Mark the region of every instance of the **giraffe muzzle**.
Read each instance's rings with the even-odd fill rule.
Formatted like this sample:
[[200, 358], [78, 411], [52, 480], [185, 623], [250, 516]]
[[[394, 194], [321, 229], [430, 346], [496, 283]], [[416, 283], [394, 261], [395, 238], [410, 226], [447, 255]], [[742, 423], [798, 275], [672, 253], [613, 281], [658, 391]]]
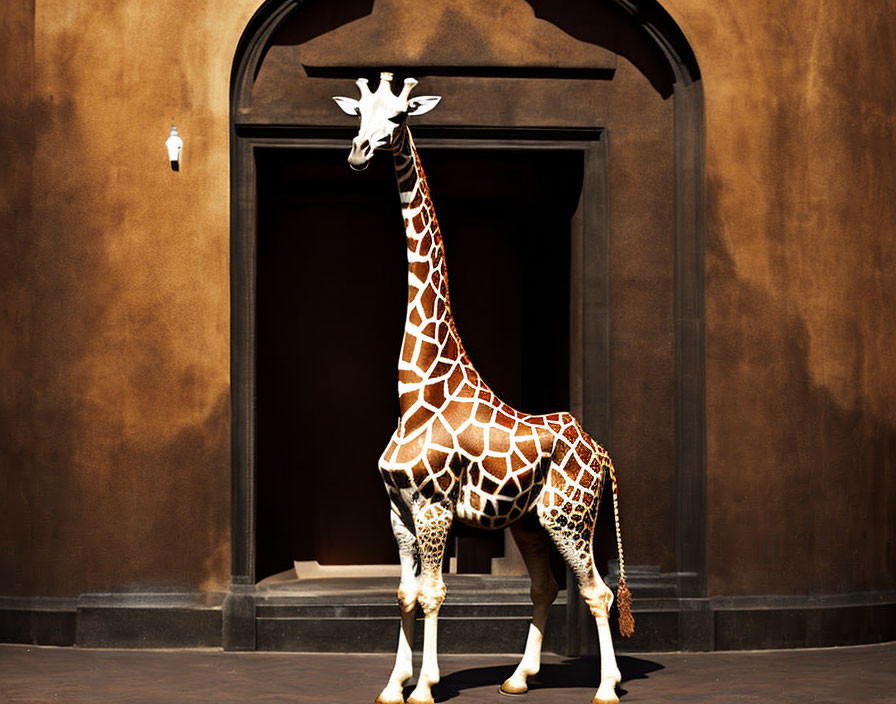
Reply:
[[348, 163], [353, 170], [360, 171], [366, 169], [369, 163], [373, 150], [368, 140], [357, 138], [352, 141], [352, 147], [348, 159]]

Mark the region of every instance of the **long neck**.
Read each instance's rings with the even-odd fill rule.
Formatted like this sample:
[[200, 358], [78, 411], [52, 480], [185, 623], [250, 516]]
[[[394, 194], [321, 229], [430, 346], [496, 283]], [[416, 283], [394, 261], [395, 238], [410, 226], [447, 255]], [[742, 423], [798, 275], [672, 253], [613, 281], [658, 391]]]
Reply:
[[407, 313], [399, 367], [399, 391], [402, 414], [411, 408], [424, 390], [428, 394], [435, 385], [427, 383], [443, 375], [456, 362], [469, 363], [452, 317], [443, 244], [425, 175], [410, 132], [405, 125], [394, 147], [394, 159], [407, 241], [408, 281]]

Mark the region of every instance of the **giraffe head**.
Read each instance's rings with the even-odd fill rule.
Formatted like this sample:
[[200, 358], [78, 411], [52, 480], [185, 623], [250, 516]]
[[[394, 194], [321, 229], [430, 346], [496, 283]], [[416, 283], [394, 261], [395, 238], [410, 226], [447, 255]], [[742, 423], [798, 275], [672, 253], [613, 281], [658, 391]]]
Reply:
[[359, 78], [356, 82], [361, 94], [358, 100], [345, 97], [337, 97], [333, 98], [346, 114], [360, 117], [360, 128], [358, 134], [352, 141], [352, 146], [348, 159], [350, 166], [356, 170], [363, 170], [368, 164], [376, 148], [389, 148], [398, 135], [408, 116], [425, 114], [434, 108], [441, 98], [437, 96], [421, 96], [409, 99], [410, 92], [417, 84], [417, 80], [410, 78], [405, 79], [401, 92], [397, 95], [393, 94], [391, 86], [392, 74], [384, 71], [380, 76], [380, 82], [376, 92], [370, 92], [367, 79]]

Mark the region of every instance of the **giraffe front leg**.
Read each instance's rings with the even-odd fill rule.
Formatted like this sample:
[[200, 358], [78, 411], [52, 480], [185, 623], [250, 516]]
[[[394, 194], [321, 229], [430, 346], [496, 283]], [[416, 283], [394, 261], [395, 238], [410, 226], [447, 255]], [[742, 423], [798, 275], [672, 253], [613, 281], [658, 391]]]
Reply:
[[417, 556], [416, 539], [397, 513], [393, 511], [391, 518], [393, 530], [399, 549], [401, 568], [401, 579], [398, 591], [398, 602], [401, 613], [401, 624], [395, 663], [387, 685], [377, 698], [375, 704], [404, 704], [403, 689], [404, 683], [413, 675], [412, 649], [417, 599], [417, 579], [415, 573]]
[[551, 606], [558, 592], [558, 586], [551, 572], [549, 540], [546, 533], [538, 526], [534, 528], [525, 527], [518, 523], [513, 525], [510, 530], [519, 548], [530, 576], [531, 583], [530, 594], [533, 604], [533, 616], [529, 629], [524, 654], [516, 670], [500, 687], [500, 692], [504, 694], [522, 694], [528, 690], [528, 677], [539, 673], [544, 630]]
[[419, 510], [415, 516], [415, 524], [421, 567], [417, 599], [424, 612], [424, 638], [422, 663], [416, 686], [408, 699], [408, 704], [433, 704], [431, 687], [439, 681], [440, 677], [437, 654], [437, 625], [438, 613], [446, 594], [446, 589], [442, 576], [442, 564], [448, 533], [452, 522], [453, 512], [450, 506], [443, 504], [430, 504]]

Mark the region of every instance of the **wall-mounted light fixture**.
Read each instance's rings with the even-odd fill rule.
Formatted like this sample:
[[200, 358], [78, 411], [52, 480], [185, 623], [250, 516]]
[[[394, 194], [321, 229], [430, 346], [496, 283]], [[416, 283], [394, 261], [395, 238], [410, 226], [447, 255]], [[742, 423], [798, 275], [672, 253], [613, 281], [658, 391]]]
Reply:
[[173, 171], [179, 171], [180, 158], [183, 145], [183, 140], [179, 135], [176, 125], [172, 123], [170, 133], [165, 143], [167, 148], [170, 164]]

